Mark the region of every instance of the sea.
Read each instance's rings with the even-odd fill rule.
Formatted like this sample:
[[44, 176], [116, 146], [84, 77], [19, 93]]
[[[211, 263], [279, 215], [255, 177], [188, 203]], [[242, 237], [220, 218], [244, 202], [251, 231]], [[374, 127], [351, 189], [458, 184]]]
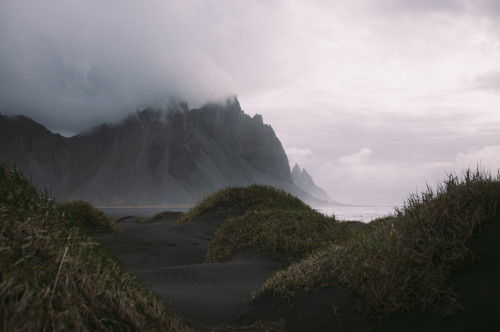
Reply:
[[395, 206], [329, 206], [327, 207], [314, 207], [314, 209], [324, 214], [329, 216], [334, 215], [336, 220], [343, 221], [358, 221], [368, 223], [375, 219], [385, 217], [395, 213]]
[[[342, 221], [360, 221], [366, 223], [370, 222], [375, 219], [387, 216], [393, 214], [395, 209], [393, 206], [329, 206], [327, 207], [314, 207], [314, 209], [328, 216], [334, 215], [337, 220]], [[190, 209], [183, 207], [162, 208], [158, 207], [102, 207], [101, 210], [106, 214], [112, 218], [119, 218], [125, 216], [135, 216], [147, 218], [154, 216], [157, 213], [165, 211], [178, 211], [185, 212]]]

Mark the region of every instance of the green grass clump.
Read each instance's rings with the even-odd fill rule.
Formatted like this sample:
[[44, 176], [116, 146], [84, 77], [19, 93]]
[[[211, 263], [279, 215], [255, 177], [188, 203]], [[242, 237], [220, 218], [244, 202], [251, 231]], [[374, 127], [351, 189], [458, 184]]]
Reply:
[[1, 318], [0, 329], [6, 331], [58, 330], [78, 331], [99, 330], [182, 331], [189, 330], [178, 317], [168, 311], [162, 302], [151, 291], [144, 289], [135, 277], [131, 276], [87, 230], [89, 221], [84, 211], [90, 208], [80, 203], [65, 205], [58, 204], [36, 189], [12, 167], [0, 164], [0, 312]]
[[498, 218], [500, 210], [500, 174], [495, 178], [488, 173], [466, 171], [462, 178], [452, 175], [434, 191], [430, 188], [422, 194], [410, 196], [403, 207], [397, 210], [393, 216], [374, 221], [353, 235], [352, 239], [341, 245], [333, 245], [271, 276], [257, 293], [271, 292], [289, 298], [313, 289], [328, 285], [335, 285], [350, 289], [359, 301], [360, 308], [370, 315], [382, 317], [417, 309], [449, 312], [460, 308], [458, 296], [448, 284], [448, 279], [451, 273], [474, 261], [474, 253], [471, 248], [471, 240], [483, 223], [490, 222], [500, 222]]
[[336, 266], [337, 261], [346, 251], [345, 246], [332, 244], [329, 246], [317, 251], [300, 261], [290, 265], [283, 269], [277, 272], [266, 280], [263, 286], [253, 294], [254, 297], [267, 292], [271, 292], [285, 298], [290, 299], [298, 295], [304, 294], [312, 290], [328, 286], [332, 283], [332, 278], [339, 272]]
[[252, 247], [271, 254], [276, 257], [291, 260], [306, 256], [312, 252], [332, 242], [344, 241], [351, 236], [351, 228], [349, 224], [336, 222], [334, 217], [327, 217], [315, 211], [294, 211], [273, 210], [269, 211], [252, 211], [240, 216], [227, 220], [215, 234], [215, 236], [208, 249], [207, 256], [207, 262], [219, 262], [228, 258], [238, 249]]
[[146, 222], [153, 222], [166, 219], [171, 219], [175, 220], [179, 218], [182, 214], [182, 212], [174, 211], [163, 211], [156, 214], [147, 220]]
[[177, 211], [163, 211], [158, 213], [151, 217], [142, 217], [134, 215], [130, 215], [121, 217], [117, 219], [116, 220], [115, 222], [119, 224], [120, 223], [126, 220], [133, 219], [142, 224], [147, 224], [152, 223], [164, 220], [175, 221], [184, 213]]
[[62, 204], [63, 209], [74, 218], [82, 225], [89, 227], [90, 229], [103, 230], [107, 230], [115, 232], [119, 232], [123, 230], [109, 217], [89, 203], [84, 201], [70, 201]]
[[294, 196], [282, 190], [270, 186], [254, 185], [246, 187], [232, 187], [223, 189], [207, 197], [186, 213], [181, 216], [178, 221], [180, 223], [191, 221], [202, 214], [217, 207], [221, 207], [235, 214], [243, 214], [249, 211], [276, 210], [301, 211], [313, 211], [313, 209], [303, 202]]
[[134, 219], [140, 223], [147, 223], [149, 220], [149, 218], [142, 217], [133, 215], [127, 215], [129, 216], [125, 216], [117, 218], [115, 221], [118, 225], [122, 222], [126, 220], [133, 219]]

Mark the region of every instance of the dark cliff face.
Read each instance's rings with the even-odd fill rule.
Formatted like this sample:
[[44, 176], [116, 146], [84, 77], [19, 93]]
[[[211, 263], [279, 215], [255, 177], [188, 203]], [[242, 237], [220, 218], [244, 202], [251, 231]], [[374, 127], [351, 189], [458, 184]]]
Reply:
[[206, 132], [213, 141], [223, 148], [246, 161], [254, 168], [258, 171], [283, 181], [292, 182], [291, 176], [288, 164], [288, 159], [281, 143], [276, 136], [271, 126], [264, 124], [260, 115], [256, 115], [252, 118], [243, 112], [237, 100], [235, 98], [233, 101], [229, 101], [223, 106], [219, 104], [207, 104], [200, 109], [193, 112], [192, 117], [200, 130], [204, 130], [206, 127]]
[[49, 188], [57, 199], [82, 199], [101, 204], [128, 204], [193, 202], [218, 189], [229, 186], [242, 186], [256, 183], [276, 186], [301, 196], [307, 195], [293, 185], [287, 157], [281, 144], [270, 126], [263, 124], [262, 117], [257, 115], [252, 118], [244, 113], [235, 98], [222, 103], [207, 104], [199, 109], [189, 110], [186, 104], [180, 104], [163, 111], [149, 109], [131, 114], [119, 124], [104, 124], [71, 138], [66, 138], [52, 133], [34, 121], [24, 118], [18, 124], [15, 117], [0, 117], [0, 159], [14, 161], [26, 176], [32, 174], [35, 184]]

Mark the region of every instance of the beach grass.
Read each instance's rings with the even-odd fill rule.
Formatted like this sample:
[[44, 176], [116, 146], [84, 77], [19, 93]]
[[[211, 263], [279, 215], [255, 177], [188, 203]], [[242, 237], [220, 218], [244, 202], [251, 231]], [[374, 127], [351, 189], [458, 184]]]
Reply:
[[135, 215], [129, 215], [120, 217], [115, 220], [115, 224], [116, 223], [119, 225], [123, 221], [132, 219], [142, 224], [146, 224], [153, 223], [159, 221], [171, 220], [175, 221], [184, 213], [177, 211], [162, 211], [157, 213], [151, 217], [143, 217]]
[[183, 214], [182, 212], [174, 211], [165, 211], [157, 213], [150, 218], [146, 219], [144, 222], [148, 223], [155, 222], [160, 220], [171, 219], [176, 220]]
[[142, 217], [134, 215], [128, 215], [124, 216], [117, 218], [114, 220], [117, 225], [120, 225], [123, 221], [131, 219], [135, 220], [140, 223], [149, 223], [147, 222], [151, 219], [150, 218]]
[[108, 216], [98, 209], [89, 203], [84, 201], [72, 201], [61, 204], [63, 209], [64, 209], [66, 213], [70, 215], [79, 222], [82, 226], [85, 226], [89, 228], [89, 230], [96, 231], [106, 231], [121, 232], [122, 228]]
[[222, 208], [232, 214], [237, 215], [241, 215], [250, 211], [278, 210], [297, 211], [314, 211], [312, 208], [294, 196], [282, 190], [270, 186], [258, 185], [253, 185], [246, 187], [230, 187], [222, 189], [199, 202], [191, 209], [179, 217], [178, 223], [188, 222], [193, 220], [199, 216], [216, 208]]
[[376, 220], [353, 234], [352, 238], [342, 243], [334, 243], [291, 265], [271, 276], [258, 291], [254, 293], [254, 298], [270, 293], [292, 301], [294, 297], [313, 291], [321, 291], [322, 287], [335, 286], [347, 289], [354, 295], [361, 310], [372, 317], [385, 317], [414, 310], [429, 310], [443, 314], [449, 314], [463, 310], [458, 297], [448, 282], [451, 273], [474, 261], [475, 255], [471, 247], [471, 241], [485, 223], [497, 221], [500, 210], [500, 175], [494, 176], [485, 172], [467, 170], [461, 176], [451, 175], [434, 190], [429, 187], [426, 192], [409, 196], [402, 208], [396, 209], [394, 215]]
[[57, 330], [86, 331], [91, 330], [126, 331], [130, 330], [151, 331], [190, 331], [179, 317], [171, 313], [156, 295], [146, 289], [118, 263], [89, 230], [96, 227], [101, 230], [118, 231], [118, 227], [111, 221], [85, 202], [58, 204], [36, 188], [10, 165], [0, 164], [0, 316], [0, 330], [7, 331]]
[[[393, 215], [375, 220], [363, 227], [357, 227], [347, 222], [339, 222], [318, 212], [288, 193], [268, 186], [258, 186], [226, 188], [206, 198], [186, 213], [164, 212], [141, 222], [152, 222], [169, 219], [182, 223], [219, 210], [223, 212], [223, 220], [208, 248], [207, 263], [228, 260], [239, 249], [252, 248], [285, 262], [286, 266], [271, 276], [253, 295], [254, 299], [271, 294], [292, 302], [298, 297], [330, 287], [348, 290], [360, 310], [371, 318], [384, 318], [411, 311], [432, 311], [447, 315], [463, 310], [459, 297], [449, 282], [451, 274], [476, 260], [471, 244], [487, 223], [500, 221], [500, 173], [495, 176], [485, 172], [468, 170], [459, 176], [452, 174], [434, 189], [429, 186], [425, 192], [409, 196], [403, 207], [395, 209]], [[94, 235], [95, 231], [121, 232], [119, 225], [88, 203], [79, 201], [59, 204], [37, 189], [11, 166], [0, 164], [0, 296], [1, 330], [141, 330], [186, 331], [190, 330], [179, 317], [169, 311], [155, 294], [145, 288], [123, 268]]]
[[218, 230], [208, 249], [207, 256], [207, 262], [219, 262], [227, 259], [239, 249], [248, 248], [255, 248], [275, 258], [292, 261], [302, 258], [323, 247], [333, 242], [342, 242], [351, 237], [354, 229], [350, 224], [337, 222], [334, 217], [328, 217], [314, 210], [310, 211], [265, 210], [263, 211], [251, 211], [239, 216], [228, 219]]
[[247, 187], [231, 187], [223, 189], [205, 198], [189, 211], [180, 215], [178, 223], [188, 222], [206, 213], [211, 213], [217, 209], [221, 209], [227, 217], [216, 232], [207, 252], [207, 262], [220, 262], [228, 259], [239, 249], [254, 248], [272, 257], [292, 261], [305, 256], [325, 246], [333, 241], [345, 241], [353, 230], [349, 223], [337, 223], [334, 217], [328, 217], [318, 212], [294, 196], [282, 190], [270, 186], [252, 185]]

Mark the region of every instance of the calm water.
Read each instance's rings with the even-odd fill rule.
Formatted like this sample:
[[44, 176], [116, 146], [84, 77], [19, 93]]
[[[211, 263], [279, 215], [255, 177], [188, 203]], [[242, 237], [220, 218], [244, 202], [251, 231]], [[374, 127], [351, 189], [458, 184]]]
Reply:
[[388, 216], [394, 212], [394, 207], [390, 206], [350, 206], [346, 207], [315, 207], [316, 210], [327, 215], [335, 215], [336, 219], [340, 220], [361, 221], [367, 223], [377, 218]]

